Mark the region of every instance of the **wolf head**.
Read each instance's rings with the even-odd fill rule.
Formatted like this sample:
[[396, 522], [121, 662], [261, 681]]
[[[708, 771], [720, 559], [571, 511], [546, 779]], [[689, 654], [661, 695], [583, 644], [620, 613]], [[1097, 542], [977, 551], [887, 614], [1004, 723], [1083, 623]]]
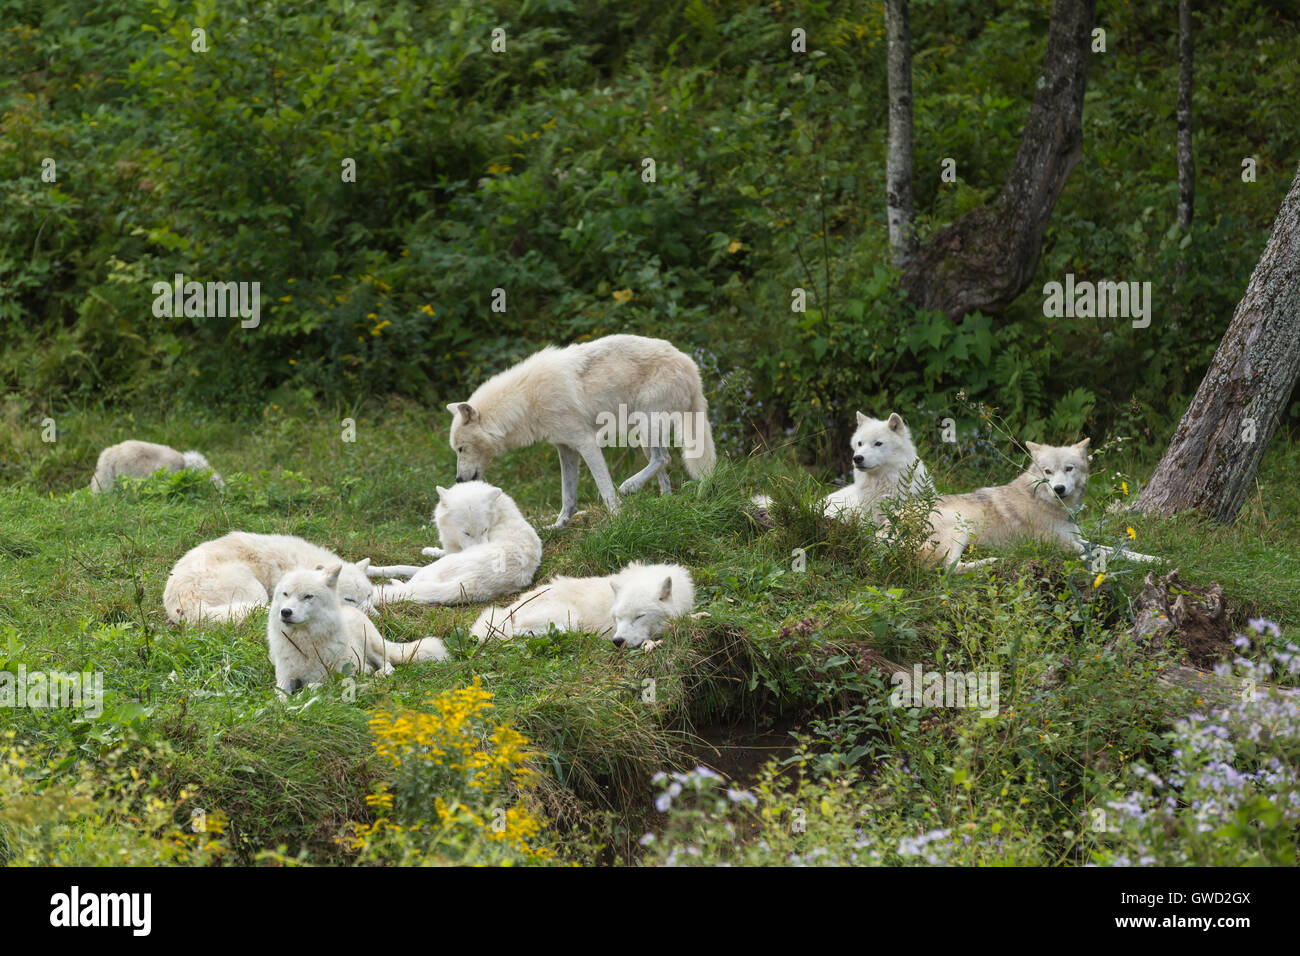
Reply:
[[872, 419], [860, 411], [856, 413], [858, 426], [851, 439], [852, 460], [856, 471], [867, 472], [883, 467], [906, 468], [916, 456], [916, 451], [908, 428], [897, 413], [893, 413], [885, 420]]
[[[367, 572], [371, 560], [367, 558], [357, 563], [342, 562], [337, 584], [337, 591], [340, 603], [353, 607], [373, 615], [375, 611], [372, 598], [373, 586]], [[317, 570], [324, 570], [318, 566]]]
[[1067, 446], [1050, 446], [1029, 442], [1025, 443], [1032, 459], [1032, 464], [1028, 472], [1033, 482], [1033, 492], [1035, 496], [1049, 500], [1059, 501], [1069, 509], [1077, 508], [1083, 497], [1088, 479], [1088, 460], [1086, 452], [1090, 439], [1086, 438], [1076, 444]]
[[204, 455], [198, 451], [190, 450], [182, 453], [183, 462], [186, 469], [198, 471], [205, 470], [211, 472], [210, 481], [216, 488], [224, 488], [224, 482], [220, 475], [214, 471]]
[[694, 589], [688, 573], [683, 569], [660, 565], [645, 566], [632, 564], [609, 582], [614, 593], [612, 612], [616, 627], [611, 638], [616, 647], [636, 648], [663, 633], [669, 620], [687, 611], [694, 606]]
[[269, 620], [272, 626], [279, 624], [293, 626], [305, 624], [315, 619], [338, 615], [340, 598], [338, 589], [342, 564], [334, 564], [326, 568], [313, 570], [302, 568], [287, 572], [277, 583], [272, 601]]
[[439, 502], [435, 510], [434, 517], [444, 549], [455, 547], [462, 550], [488, 541], [498, 520], [498, 505], [503, 495], [502, 490], [483, 481], [471, 480], [456, 485], [451, 488], [438, 487]]
[[485, 425], [481, 412], [467, 402], [458, 402], [447, 405], [447, 409], [454, 415], [449, 435], [450, 445], [457, 455], [456, 481], [461, 483], [483, 478], [486, 467], [501, 452], [497, 438]]

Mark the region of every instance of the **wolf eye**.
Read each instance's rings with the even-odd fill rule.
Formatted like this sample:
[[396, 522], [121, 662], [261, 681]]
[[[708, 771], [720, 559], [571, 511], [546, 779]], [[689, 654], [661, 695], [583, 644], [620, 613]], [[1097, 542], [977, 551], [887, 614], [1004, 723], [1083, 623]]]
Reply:
[[878, 440], [874, 442], [874, 446], [876, 447], [880, 447], [883, 445], [883, 441], [879, 440]]
[[305, 600], [312, 600], [315, 596], [311, 594], [308, 594], [303, 596], [304, 601]]
[[1053, 474], [1052, 470], [1048, 469], [1044, 469], [1044, 473], [1049, 476]]
[[1073, 470], [1073, 466], [1068, 466], [1064, 469], [1066, 473], [1074, 471]]

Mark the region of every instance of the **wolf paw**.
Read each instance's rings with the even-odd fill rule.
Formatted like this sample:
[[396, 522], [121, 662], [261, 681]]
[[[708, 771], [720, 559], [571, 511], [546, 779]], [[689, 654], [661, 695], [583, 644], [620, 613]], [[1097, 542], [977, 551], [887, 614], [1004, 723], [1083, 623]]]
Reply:
[[440, 558], [446, 555], [445, 550], [435, 547], [427, 547], [422, 549], [422, 554], [434, 558]]

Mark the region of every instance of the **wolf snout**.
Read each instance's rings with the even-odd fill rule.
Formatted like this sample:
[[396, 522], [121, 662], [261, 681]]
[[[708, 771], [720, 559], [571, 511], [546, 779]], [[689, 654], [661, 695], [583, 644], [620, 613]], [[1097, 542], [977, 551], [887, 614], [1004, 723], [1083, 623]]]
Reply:
[[1066, 487], [1063, 485], [1054, 485], [1053, 490], [1058, 497], [1064, 497], [1066, 493]]
[[617, 647], [621, 648], [626, 644], [625, 639], [617, 637], [612, 639], [612, 643]]
[[287, 622], [291, 620], [293, 614], [292, 609], [288, 608], [282, 608], [280, 614], [282, 620]]
[[853, 464], [857, 467], [862, 468], [865, 462], [864, 457], [860, 454], [858, 454], [853, 456]]

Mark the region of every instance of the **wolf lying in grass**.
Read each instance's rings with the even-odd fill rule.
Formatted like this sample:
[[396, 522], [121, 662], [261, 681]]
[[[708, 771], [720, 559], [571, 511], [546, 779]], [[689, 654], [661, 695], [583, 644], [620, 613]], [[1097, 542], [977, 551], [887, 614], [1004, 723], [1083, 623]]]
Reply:
[[170, 573], [164, 589], [163, 602], [170, 622], [213, 620], [239, 621], [256, 609], [267, 605], [278, 581], [288, 571], [301, 567], [325, 567], [336, 563], [342, 565], [338, 586], [339, 597], [346, 605], [365, 610], [370, 609], [372, 586], [366, 575], [368, 559], [356, 564], [347, 563], [331, 552], [295, 536], [249, 533], [236, 531], [197, 546], [182, 556]]
[[[946, 566], [960, 573], [997, 561], [994, 557], [975, 562], [960, 562], [963, 551], [974, 541], [997, 545], [1025, 539], [1052, 541], [1080, 553], [1089, 549], [1074, 518], [1083, 498], [1089, 474], [1087, 452], [1089, 438], [1069, 446], [1048, 446], [1026, 441], [1032, 460], [1029, 468], [1008, 484], [982, 488], [969, 493], [940, 496], [930, 519], [932, 531], [930, 554]], [[1125, 551], [1123, 555], [1138, 561], [1158, 561], [1154, 556]], [[1113, 547], [1090, 546], [1095, 553], [1107, 555], [1115, 553]]]
[[661, 635], [671, 620], [691, 612], [694, 606], [694, 587], [689, 570], [679, 565], [663, 564], [646, 565], [634, 562], [614, 575], [578, 578], [558, 576], [542, 586], [523, 595], [508, 607], [485, 609], [473, 626], [470, 633], [481, 641], [490, 637], [509, 638], [519, 635], [544, 635], [552, 625], [559, 630], [593, 633], [611, 640], [618, 647], [636, 648]]
[[384, 677], [392, 673], [394, 663], [441, 661], [449, 656], [441, 640], [431, 637], [408, 643], [387, 642], [364, 613], [339, 601], [338, 586], [342, 565], [336, 563], [321, 570], [296, 569], [284, 574], [276, 585], [267, 623], [267, 640], [278, 689], [290, 695], [305, 685], [322, 684], [331, 674], [349, 670], [353, 673], [377, 673]]
[[[849, 441], [855, 473], [853, 483], [826, 496], [822, 502], [825, 516], [835, 518], [865, 518], [877, 524], [883, 522], [882, 506], [887, 498], [899, 496], [910, 498], [934, 492], [926, 467], [919, 458], [908, 427], [897, 413], [891, 413], [886, 420], [875, 419], [857, 411], [857, 428]], [[764, 509], [770, 509], [770, 497], [754, 496], [753, 503]]]
[[489, 600], [521, 590], [531, 584], [542, 556], [541, 540], [510, 497], [500, 489], [482, 481], [468, 481], [449, 489], [437, 487], [439, 501], [434, 514], [442, 548], [426, 548], [422, 552], [439, 560], [424, 567], [406, 565], [370, 567], [367, 573], [373, 577], [409, 578], [375, 588], [375, 604], [408, 601], [429, 604], [471, 603]]
[[644, 449], [650, 463], [619, 486], [620, 494], [630, 494], [655, 477], [662, 494], [672, 490], [667, 473], [672, 427], [675, 423], [687, 473], [694, 479], [709, 473], [715, 465], [715, 451], [699, 371], [694, 361], [667, 341], [633, 335], [613, 335], [563, 348], [547, 347], [484, 383], [467, 400], [446, 406], [453, 415], [449, 441], [457, 456], [457, 482], [481, 479], [492, 460], [508, 451], [545, 440], [557, 446], [562, 480], [562, 508], [554, 527], [564, 527], [575, 513], [580, 460], [585, 462], [609, 511], [617, 511], [618, 501], [601, 446], [617, 442], [606, 434], [613, 420], [622, 423], [644, 421], [649, 427], [635, 427], [617, 438]]
[[196, 451], [181, 452], [164, 445], [135, 440], [128, 440], [104, 449], [98, 457], [96, 469], [89, 488], [96, 494], [114, 489], [118, 476], [145, 477], [163, 469], [173, 473], [184, 469], [211, 471], [211, 483], [218, 488], [224, 487], [224, 480], [211, 467], [204, 455]]

